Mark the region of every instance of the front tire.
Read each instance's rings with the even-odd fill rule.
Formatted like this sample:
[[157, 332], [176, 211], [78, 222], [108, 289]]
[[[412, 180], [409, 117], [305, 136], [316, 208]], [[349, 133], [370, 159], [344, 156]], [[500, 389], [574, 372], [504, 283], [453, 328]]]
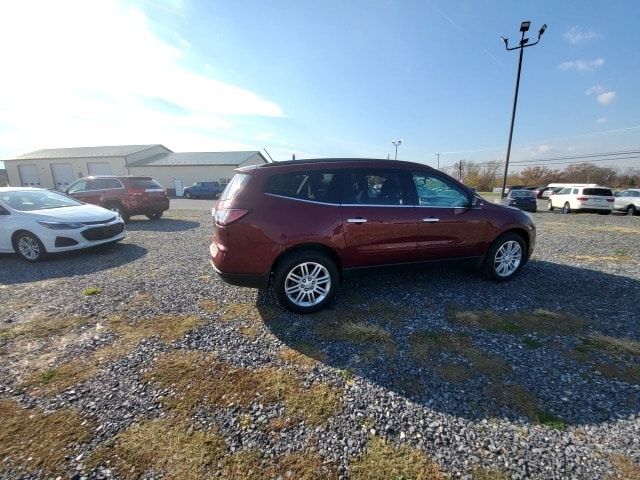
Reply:
[[43, 260], [47, 256], [47, 252], [44, 246], [37, 236], [27, 231], [23, 231], [16, 234], [14, 238], [14, 248], [15, 250], [21, 258], [29, 262], [38, 262]]
[[186, 197], [184, 198], [190, 199], [192, 198], [192, 194], [190, 192], [186, 192], [184, 196]]
[[552, 204], [551, 200], [549, 200], [547, 205], [548, 211], [553, 212], [554, 210], [554, 208]]
[[328, 256], [320, 252], [310, 251], [303, 251], [293, 253], [282, 261], [276, 270], [274, 277], [275, 293], [280, 303], [292, 312], [303, 314], [315, 312], [324, 308], [331, 300], [338, 286], [339, 279], [338, 270], [333, 260]]
[[570, 214], [571, 212], [570, 204], [567, 202], [566, 202], [563, 207], [562, 212], [564, 214]]
[[484, 260], [482, 268], [483, 274], [489, 279], [499, 282], [507, 281], [514, 277], [522, 268], [526, 262], [528, 254], [526, 245], [522, 237], [518, 234], [507, 232], [496, 239], [491, 246]]

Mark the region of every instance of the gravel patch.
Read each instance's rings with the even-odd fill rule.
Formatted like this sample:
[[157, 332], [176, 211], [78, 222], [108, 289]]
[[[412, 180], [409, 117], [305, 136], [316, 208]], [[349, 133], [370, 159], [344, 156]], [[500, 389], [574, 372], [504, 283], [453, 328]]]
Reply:
[[[640, 358], [600, 351], [579, 352], [582, 338], [597, 334], [640, 341], [640, 217], [559, 214], [541, 210], [535, 215], [539, 235], [533, 258], [516, 280], [501, 285], [483, 280], [466, 266], [439, 265], [396, 273], [384, 272], [350, 280], [343, 285], [334, 304], [325, 313], [308, 316], [291, 314], [277, 305], [272, 291], [261, 292], [226, 285], [215, 276], [207, 260], [212, 218], [206, 211], [180, 210], [156, 221], [132, 220], [123, 243], [100, 249], [56, 256], [41, 264], [29, 265], [10, 255], [0, 256], [0, 397], [49, 411], [70, 408], [78, 410], [95, 428], [92, 440], [75, 446], [67, 464], [68, 476], [111, 479], [117, 473], [103, 466], [89, 469], [84, 462], [94, 449], [134, 423], [170, 415], [163, 402], [171, 393], [143, 379], [158, 354], [177, 349], [211, 352], [234, 368], [295, 368], [307, 386], [323, 382], [341, 391], [341, 408], [320, 427], [297, 421], [275, 430], [265, 427], [286, 413], [281, 403], [263, 404], [258, 399], [245, 409], [234, 405], [197, 409], [189, 419], [196, 428], [214, 428], [226, 441], [230, 453], [255, 448], [271, 459], [290, 452], [311, 451], [336, 466], [340, 478], [349, 478], [349, 465], [364, 452], [372, 435], [422, 449], [451, 477], [468, 479], [477, 468], [503, 472], [513, 478], [604, 478], [615, 473], [612, 458], [620, 454], [640, 464], [640, 381], [611, 374], [602, 364], [640, 368]], [[165, 343], [156, 338], [143, 340], [85, 381], [56, 395], [40, 395], [24, 387], [25, 374], [17, 355], [47, 356], [47, 367], [90, 356], [113, 340], [114, 333], [99, 327], [116, 314], [134, 321], [161, 315], [197, 315], [205, 322], [177, 341]], [[570, 314], [585, 321], [581, 331], [574, 335], [472, 328], [450, 320], [451, 307], [462, 311], [531, 312], [539, 309]], [[456, 350], [440, 350], [420, 359], [411, 354], [411, 334], [425, 332], [464, 335], [481, 354], [507, 363], [506, 372], [491, 373], [474, 367], [474, 359]], [[32, 321], [63, 317], [87, 319], [69, 333], [71, 340], [51, 351], [50, 339], [24, 344], [2, 337], [1, 330]], [[394, 340], [390, 345], [336, 340], [321, 334], [318, 326], [338, 319], [346, 313], [389, 332]], [[286, 346], [322, 360], [307, 367], [284, 363], [278, 353]], [[47, 478], [46, 473], [3, 468], [0, 458], [0, 478]], [[461, 365], [469, 375], [461, 381], [446, 377], [436, 366]], [[520, 401], [496, 398], [496, 390], [527, 392]], [[230, 305], [243, 305], [237, 318], [226, 318], [222, 311]], [[246, 336], [240, 327], [252, 325], [256, 334]], [[85, 296], [84, 289], [96, 287], [100, 293]]]

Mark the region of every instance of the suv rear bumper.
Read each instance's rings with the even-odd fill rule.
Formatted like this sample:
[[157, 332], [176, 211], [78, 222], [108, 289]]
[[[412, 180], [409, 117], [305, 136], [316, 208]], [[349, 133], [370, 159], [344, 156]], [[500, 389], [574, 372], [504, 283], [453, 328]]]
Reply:
[[236, 274], [224, 273], [219, 270], [211, 260], [211, 264], [214, 270], [220, 277], [224, 281], [229, 284], [244, 287], [260, 289], [266, 289], [269, 287], [270, 279], [270, 273], [262, 274]]

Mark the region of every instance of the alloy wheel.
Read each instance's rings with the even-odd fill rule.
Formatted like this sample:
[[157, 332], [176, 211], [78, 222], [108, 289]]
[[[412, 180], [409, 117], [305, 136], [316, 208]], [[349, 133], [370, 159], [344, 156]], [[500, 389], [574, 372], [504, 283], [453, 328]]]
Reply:
[[304, 262], [293, 267], [286, 276], [284, 287], [287, 298], [295, 305], [301, 307], [310, 307], [318, 304], [324, 300], [331, 290], [331, 278], [329, 272], [325, 266], [315, 262]]
[[24, 236], [19, 239], [18, 243], [18, 247], [20, 252], [26, 259], [30, 260], [34, 260], [38, 258], [40, 254], [40, 247], [36, 239], [30, 236]]
[[494, 268], [497, 274], [501, 277], [507, 277], [513, 274], [518, 268], [522, 260], [522, 247], [517, 241], [511, 240], [501, 245], [494, 258]]

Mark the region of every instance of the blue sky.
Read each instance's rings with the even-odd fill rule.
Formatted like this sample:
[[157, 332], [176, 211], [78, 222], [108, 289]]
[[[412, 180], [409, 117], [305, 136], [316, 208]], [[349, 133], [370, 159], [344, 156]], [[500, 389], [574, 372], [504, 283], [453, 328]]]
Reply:
[[[41, 15], [33, 19], [34, 6], [25, 1], [2, 7], [0, 42], [11, 49], [5, 63], [12, 75], [0, 81], [0, 159], [37, 149], [86, 145], [162, 143], [177, 151], [205, 151], [266, 148], [274, 158], [321, 156], [385, 157], [393, 153], [392, 140], [402, 138], [399, 158], [434, 164], [436, 151], [445, 166], [463, 158], [478, 161], [504, 158], [518, 53], [505, 51], [500, 34], [517, 42], [520, 20], [532, 20], [532, 37], [543, 22], [550, 25], [540, 44], [526, 50], [514, 141], [513, 159], [531, 159], [640, 148], [640, 57], [636, 52], [640, 41], [640, 3], [633, 1], [601, 2], [567, 1], [353, 1], [345, 2], [145, 0], [109, 2], [72, 1], [37, 5]], [[640, 160], [629, 160], [619, 165], [640, 165]]]

